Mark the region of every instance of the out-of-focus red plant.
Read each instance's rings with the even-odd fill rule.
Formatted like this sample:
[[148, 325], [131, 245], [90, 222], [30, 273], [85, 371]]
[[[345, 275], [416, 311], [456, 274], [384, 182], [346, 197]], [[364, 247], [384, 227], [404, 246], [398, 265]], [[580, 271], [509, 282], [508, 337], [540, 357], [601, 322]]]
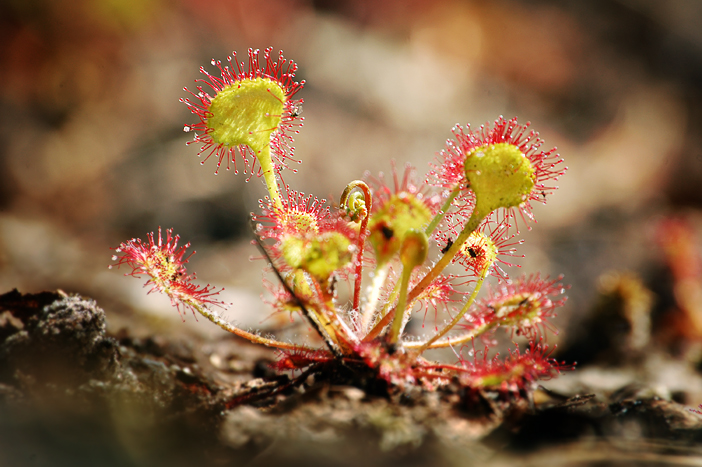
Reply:
[[697, 245], [697, 238], [696, 233], [691, 223], [683, 218], [669, 218], [662, 221], [658, 227], [658, 242], [662, 249], [666, 263], [671, 272], [673, 280], [673, 290], [676, 303], [682, 314], [676, 327], [679, 332], [689, 338], [702, 339], [702, 255]]

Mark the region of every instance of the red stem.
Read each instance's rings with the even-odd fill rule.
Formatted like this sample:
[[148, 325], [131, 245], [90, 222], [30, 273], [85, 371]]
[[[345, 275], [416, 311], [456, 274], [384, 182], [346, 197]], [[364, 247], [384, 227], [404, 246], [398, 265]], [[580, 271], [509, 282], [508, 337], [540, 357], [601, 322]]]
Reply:
[[358, 252], [356, 257], [354, 290], [353, 301], [353, 309], [357, 311], [360, 309], [360, 301], [362, 281], [363, 265], [363, 258], [365, 242], [367, 231], [367, 227], [370, 216], [372, 200], [370, 189], [366, 183], [360, 180], [355, 180], [348, 184], [341, 196], [340, 204], [343, 206], [347, 203], [349, 195], [353, 189], [358, 188], [363, 192], [366, 212], [366, 214], [361, 222], [359, 233], [358, 248]]

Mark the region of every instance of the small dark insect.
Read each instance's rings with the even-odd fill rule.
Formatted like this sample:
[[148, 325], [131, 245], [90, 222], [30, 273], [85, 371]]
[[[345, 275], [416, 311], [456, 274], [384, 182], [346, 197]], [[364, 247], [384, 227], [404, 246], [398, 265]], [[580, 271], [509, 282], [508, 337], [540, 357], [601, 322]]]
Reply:
[[171, 281], [176, 281], [181, 279], [185, 274], [182, 270], [180, 270], [173, 273], [170, 278]]
[[336, 298], [337, 294], [336, 286], [338, 279], [334, 274], [330, 279], [329, 281], [328, 288], [328, 293], [332, 296]]
[[479, 255], [478, 254], [472, 247], [468, 247], [467, 250], [471, 258], [475, 258]]
[[[176, 281], [180, 279], [184, 276], [185, 276], [185, 269], [183, 268], [179, 268], [179, 269], [172, 273], [170, 277], [171, 282], [172, 281]], [[167, 256], [165, 259], [166, 264], [170, 265], [174, 260], [175, 259], [171, 256]]]
[[290, 109], [290, 116], [291, 118], [295, 118], [301, 115], [302, 113], [302, 106], [299, 104], [295, 104], [297, 105], [292, 105]]
[[447, 242], [445, 247], [441, 250], [441, 253], [444, 254], [451, 248], [453, 244], [453, 240], [449, 238]]
[[390, 240], [393, 236], [395, 231], [391, 228], [385, 225], [384, 224], [381, 228], [382, 233], [386, 240]]

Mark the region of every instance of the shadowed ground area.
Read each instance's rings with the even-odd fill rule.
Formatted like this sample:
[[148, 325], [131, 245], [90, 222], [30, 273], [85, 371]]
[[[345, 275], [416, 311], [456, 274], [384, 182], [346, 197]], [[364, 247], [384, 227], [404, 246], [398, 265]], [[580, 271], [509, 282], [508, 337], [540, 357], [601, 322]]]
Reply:
[[[468, 392], [451, 383], [436, 390], [389, 388], [352, 376], [322, 370], [313, 376], [276, 374], [268, 368], [272, 356], [247, 343], [228, 338], [208, 343], [196, 338], [136, 338], [125, 332], [110, 337], [105, 333], [105, 312], [92, 300], [57, 292], [24, 295], [13, 291], [0, 296], [0, 401], [3, 465], [217, 465], [237, 461], [251, 465], [327, 463], [331, 465], [388, 465], [516, 465], [667, 465], [694, 465], [701, 455], [702, 417], [657, 393], [655, 382], [638, 379], [611, 392], [599, 386], [612, 368], [593, 366], [575, 375], [562, 390], [539, 388], [530, 400], [507, 400], [490, 391]], [[639, 362], [636, 366], [665, 365], [672, 362]]]

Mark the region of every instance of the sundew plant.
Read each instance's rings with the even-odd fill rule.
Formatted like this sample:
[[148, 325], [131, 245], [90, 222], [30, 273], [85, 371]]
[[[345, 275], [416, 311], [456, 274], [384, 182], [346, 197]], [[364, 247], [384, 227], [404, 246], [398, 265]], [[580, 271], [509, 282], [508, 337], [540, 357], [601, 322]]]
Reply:
[[[276, 276], [268, 285], [274, 311], [299, 315], [321, 339], [310, 337], [303, 343], [286, 341], [239, 328], [221, 315], [225, 307], [213, 285], [197, 286], [184, 267], [191, 255], [172, 230], [121, 243], [112, 259], [119, 265], [132, 268], [128, 275], [149, 277], [145, 285], [167, 295], [183, 317], [188, 310], [198, 313], [225, 330], [250, 341], [279, 350], [276, 370], [314, 372], [332, 368], [350, 368], [387, 382], [391, 386], [420, 385], [431, 389], [453, 380], [470, 389], [492, 389], [517, 396], [534, 387], [536, 381], [552, 377], [571, 366], [556, 361], [543, 341], [546, 333], [556, 331], [548, 321], [566, 300], [560, 280], [533, 274], [511, 279], [504, 269], [517, 254], [519, 227], [533, 224], [532, 202], [545, 203], [557, 188], [554, 183], [567, 170], [555, 149], [544, 150], [537, 132], [513, 119], [500, 118], [476, 129], [457, 125], [452, 130], [453, 136], [430, 164], [427, 176], [418, 180], [411, 165], [399, 171], [392, 162], [392, 180], [368, 174], [341, 187], [338, 204], [300, 193], [282, 183], [280, 174], [294, 161], [293, 139], [302, 126], [302, 99], [295, 98], [305, 83], [295, 81], [296, 64], [279, 54], [276, 60], [268, 47], [261, 62], [259, 50], [248, 50], [248, 64], [233, 54], [225, 64], [214, 60], [215, 74], [199, 68], [204, 77], [183, 101], [197, 119], [183, 128], [195, 136], [188, 144], [198, 145], [202, 164], [213, 158], [219, 172], [222, 167], [263, 179], [268, 192], [252, 220], [257, 243], [268, 263], [267, 272]], [[517, 345], [503, 358], [489, 350], [498, 327], [529, 340], [521, 350]], [[458, 360], [454, 362], [433, 362], [422, 357], [426, 350], [451, 346]], [[424, 337], [410, 336], [405, 331], [409, 320], [422, 320]], [[490, 275], [494, 283], [478, 294]]]

